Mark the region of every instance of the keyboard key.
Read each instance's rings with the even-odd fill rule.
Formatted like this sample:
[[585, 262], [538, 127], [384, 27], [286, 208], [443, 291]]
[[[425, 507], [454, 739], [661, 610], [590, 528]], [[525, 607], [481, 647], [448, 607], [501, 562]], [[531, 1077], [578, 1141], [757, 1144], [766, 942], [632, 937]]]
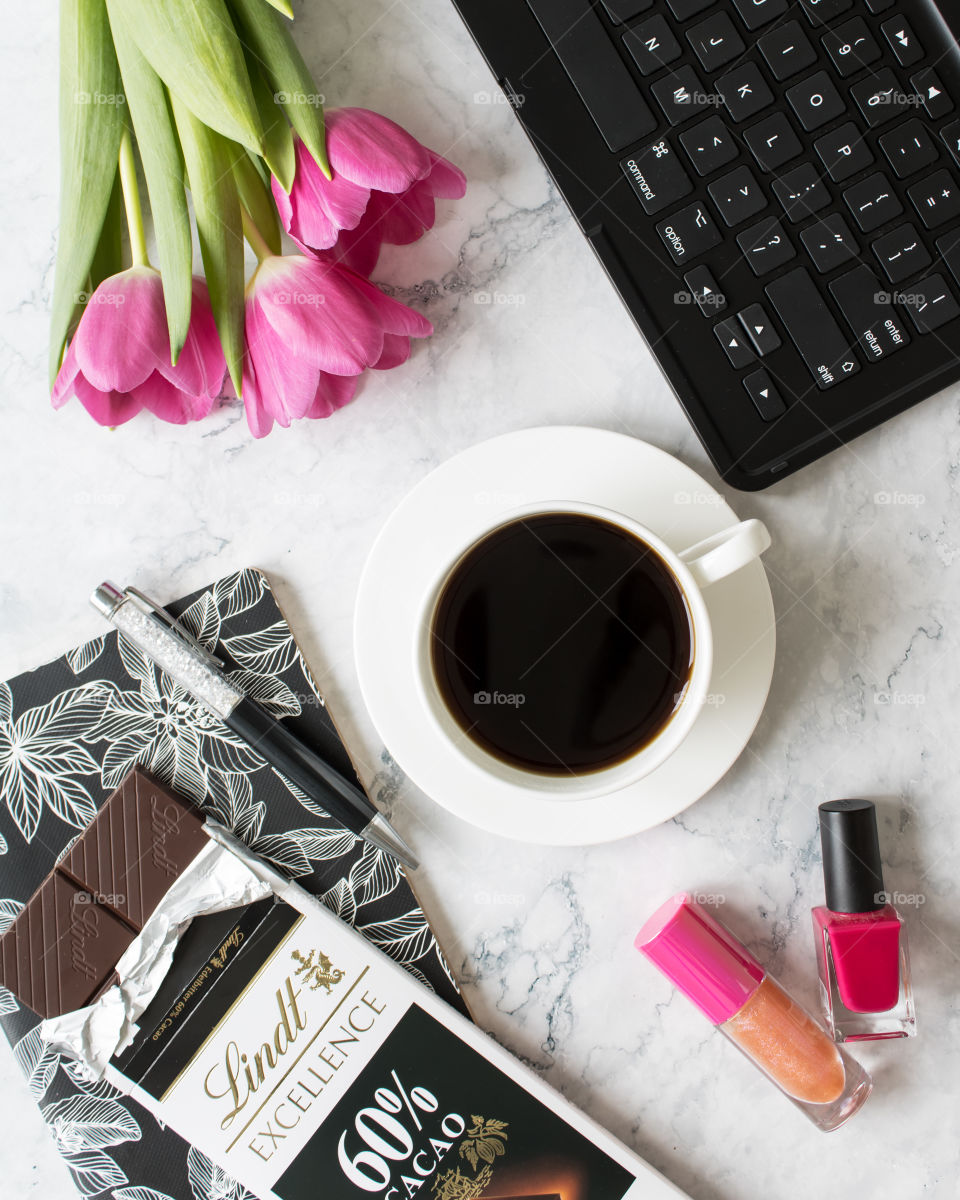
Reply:
[[684, 280], [699, 309], [703, 316], [710, 318], [718, 315], [726, 309], [727, 305], [726, 297], [721, 291], [709, 267], [701, 265], [685, 274]]
[[716, 13], [703, 22], [688, 30], [686, 35], [705, 71], [712, 72], [724, 66], [740, 55], [745, 50], [745, 44], [728, 16], [724, 13]]
[[808, 37], [796, 20], [790, 20], [759, 38], [758, 46], [773, 74], [778, 81], [783, 81], [805, 69], [816, 61], [817, 54]]
[[909, 344], [911, 340], [891, 302], [890, 294], [885, 291], [876, 275], [867, 266], [861, 266], [830, 283], [830, 290], [844, 318], [858, 339], [869, 360], [876, 361], [896, 352]]
[[732, 317], [720, 322], [714, 326], [714, 333], [724, 350], [731, 365], [738, 370], [755, 362], [756, 357], [743, 333], [742, 328], [736, 318]]
[[637, 17], [653, 5], [654, 0], [603, 0], [604, 7], [613, 21], [622, 23]]
[[806, 268], [798, 267], [768, 284], [765, 291], [820, 389], [827, 390], [859, 371], [859, 364], [851, 351], [849, 341], [824, 303], [823, 297]]
[[937, 239], [936, 247], [941, 257], [953, 275], [956, 281], [960, 284], [960, 230], [955, 230]]
[[751, 170], [745, 166], [741, 166], [707, 186], [708, 191], [727, 226], [732, 227], [741, 223], [767, 207], [767, 199]]
[[702, 111], [703, 107], [707, 102], [707, 95], [701, 82], [695, 71], [690, 66], [682, 66], [652, 85], [651, 90], [670, 124], [677, 125]]
[[912, 119], [879, 137], [879, 145], [899, 178], [904, 178], [932, 164], [938, 157], [938, 150], [925, 125], [917, 119]]
[[772, 421], [787, 411], [781, 396], [769, 374], [766, 370], [759, 370], [745, 377], [743, 381], [745, 387], [762, 419], [766, 421]]
[[834, 19], [853, 7], [853, 0], [800, 0], [803, 9], [808, 19], [812, 25], [822, 25]]
[[716, 87], [732, 119], [737, 122], [743, 121], [769, 105], [774, 99], [756, 64], [746, 63], [716, 80]]
[[772, 180], [772, 188], [790, 221], [796, 223], [830, 205], [832, 197], [813, 165], [809, 163], [804, 163]]
[[954, 106], [952, 99], [945, 90], [940, 78], [932, 68], [926, 68], [911, 76], [911, 83], [915, 92], [920, 98], [929, 117], [935, 120], [939, 119], [953, 110]]
[[960, 215], [960, 189], [948, 171], [942, 170], [936, 172], [927, 179], [909, 188], [908, 194], [926, 228], [933, 229]]
[[535, 15], [611, 151], [618, 152], [655, 130], [657, 122], [644, 100], [634, 79], [589, 0], [526, 0]]
[[782, 341], [773, 326], [768, 315], [760, 304], [753, 304], [738, 313], [738, 318], [752, 345], [758, 356], [762, 357], [774, 351], [782, 345]]
[[682, 49], [663, 16], [656, 15], [627, 31], [623, 36], [624, 44], [643, 75], [652, 74], [681, 56]]
[[875, 127], [909, 111], [915, 102], [901, 87], [890, 68], [882, 68], [851, 88], [851, 94], [869, 125]]
[[803, 147], [785, 114], [777, 112], [743, 132], [743, 137], [761, 169], [770, 173], [802, 153]]
[[697, 201], [657, 224], [656, 228], [675, 263], [682, 264], [709, 250], [723, 239], [720, 230], [702, 202]]
[[874, 157], [858, 127], [852, 122], [848, 122], [815, 140], [814, 145], [833, 182], [842, 182], [874, 163]]
[[680, 141], [699, 175], [706, 176], [738, 157], [739, 152], [737, 144], [728, 128], [719, 117], [714, 116], [679, 135]]
[[826, 274], [843, 264], [859, 256], [859, 247], [853, 234], [843, 217], [838, 214], [831, 214], [801, 232], [801, 240], [819, 273]]
[[843, 197], [863, 233], [870, 232], [896, 217], [904, 210], [885, 175], [877, 172], [845, 191]]
[[908, 223], [899, 227], [873, 243], [872, 249], [891, 283], [899, 283], [929, 266], [932, 261], [931, 255], [921, 240], [914, 226]]
[[773, 218], [766, 218], [738, 235], [737, 240], [745, 259], [756, 276], [762, 276], [779, 267], [796, 256], [796, 252], [784, 230], [780, 221]]
[[646, 213], [651, 216], [693, 191], [693, 186], [677, 155], [664, 138], [633, 155], [621, 160], [621, 167], [634, 189]]
[[865, 0], [866, 6], [870, 13], [875, 14], [879, 14], [894, 6], [895, 0]]
[[734, 4], [747, 28], [751, 31], [761, 27], [787, 11], [788, 7], [787, 0], [734, 0]]
[[881, 29], [901, 66], [908, 67], [922, 60], [925, 56], [925, 51], [916, 38], [912, 29], [902, 15], [898, 14], [882, 23]]
[[881, 57], [882, 51], [862, 17], [856, 17], [834, 29], [827, 32], [822, 38], [822, 43], [840, 76], [844, 78], [869, 65]]
[[933, 331], [960, 315], [960, 308], [941, 274], [936, 274], [909, 286], [908, 292], [897, 297], [907, 309], [915, 327], [919, 333], [925, 334]]
[[941, 137], [948, 148], [955, 161], [960, 166], [960, 120], [952, 122], [941, 130]]
[[711, 6], [716, 0], [668, 0], [670, 8], [677, 20], [686, 20]]
[[834, 119], [845, 111], [845, 104], [838, 91], [825, 71], [821, 71], [788, 89], [786, 95], [804, 129], [810, 131], [816, 129]]

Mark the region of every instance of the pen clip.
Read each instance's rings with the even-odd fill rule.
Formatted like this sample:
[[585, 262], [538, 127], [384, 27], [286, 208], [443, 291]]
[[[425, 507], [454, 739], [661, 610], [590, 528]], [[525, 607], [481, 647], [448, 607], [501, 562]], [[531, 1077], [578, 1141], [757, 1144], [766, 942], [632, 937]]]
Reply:
[[168, 611], [137, 588], [129, 586], [125, 588], [125, 595], [134, 598], [177, 637], [198, 654], [209, 665], [222, 670], [226, 664], [214, 655]]

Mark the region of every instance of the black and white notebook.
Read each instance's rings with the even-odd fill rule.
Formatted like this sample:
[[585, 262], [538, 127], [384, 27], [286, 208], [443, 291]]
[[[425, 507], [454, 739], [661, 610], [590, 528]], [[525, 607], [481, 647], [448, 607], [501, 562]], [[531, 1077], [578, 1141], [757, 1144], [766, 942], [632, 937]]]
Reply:
[[[465, 1011], [436, 939], [398, 863], [343, 829], [303, 795], [293, 791], [264, 761], [115, 632], [109, 632], [54, 661], [0, 685], [0, 932], [7, 927], [53, 865], [132, 766], [140, 763], [207, 811], [449, 1003]], [[39, 1037], [39, 1019], [0, 987], [0, 1023], [81, 1194], [115, 1200], [245, 1200], [249, 1193], [137, 1104], [102, 1082], [91, 1087], [69, 1059], [47, 1049]], [[169, 607], [201, 642], [225, 661], [233, 681], [291, 727], [341, 772], [356, 777], [351, 761], [263, 572], [248, 567]]]

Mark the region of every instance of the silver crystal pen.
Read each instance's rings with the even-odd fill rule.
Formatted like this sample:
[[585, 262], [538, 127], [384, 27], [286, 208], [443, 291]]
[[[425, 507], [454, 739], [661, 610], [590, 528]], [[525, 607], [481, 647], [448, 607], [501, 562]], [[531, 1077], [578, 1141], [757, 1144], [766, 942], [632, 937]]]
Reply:
[[94, 591], [90, 602], [116, 629], [256, 751], [269, 764], [349, 830], [414, 869], [419, 865], [411, 850], [358, 786], [345, 778], [226, 677], [222, 663], [192, 636], [174, 617], [135, 588], [120, 589], [106, 581]]

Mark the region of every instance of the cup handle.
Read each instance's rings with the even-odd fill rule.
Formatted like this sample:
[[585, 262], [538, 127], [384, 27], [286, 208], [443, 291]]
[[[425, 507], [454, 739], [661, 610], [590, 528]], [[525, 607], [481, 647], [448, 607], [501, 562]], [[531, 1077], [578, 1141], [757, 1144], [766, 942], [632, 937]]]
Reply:
[[764, 523], [756, 519], [749, 519], [704, 540], [682, 552], [679, 556], [691, 572], [698, 585], [703, 588], [732, 574], [762, 555], [771, 544], [771, 536]]

